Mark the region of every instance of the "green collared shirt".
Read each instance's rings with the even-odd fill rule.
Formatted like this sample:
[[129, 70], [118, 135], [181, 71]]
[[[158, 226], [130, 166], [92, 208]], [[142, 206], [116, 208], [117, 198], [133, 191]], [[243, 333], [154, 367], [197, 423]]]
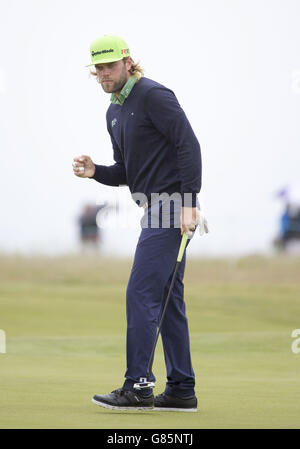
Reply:
[[122, 105], [127, 97], [128, 97], [133, 87], [138, 80], [138, 78], [134, 75], [132, 75], [125, 84], [120, 92], [120, 101], [119, 98], [114, 94], [116, 93], [112, 93], [111, 98], [110, 96], [110, 101], [115, 104]]

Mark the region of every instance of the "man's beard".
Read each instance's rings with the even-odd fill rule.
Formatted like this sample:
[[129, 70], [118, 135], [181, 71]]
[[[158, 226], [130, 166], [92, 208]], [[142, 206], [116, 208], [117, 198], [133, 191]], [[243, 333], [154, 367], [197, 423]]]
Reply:
[[123, 70], [119, 80], [114, 82], [106, 83], [103, 81], [102, 80], [101, 85], [103, 89], [106, 93], [111, 93], [119, 91], [121, 91], [121, 90], [126, 83], [127, 82], [126, 69], [124, 65], [124, 72]]

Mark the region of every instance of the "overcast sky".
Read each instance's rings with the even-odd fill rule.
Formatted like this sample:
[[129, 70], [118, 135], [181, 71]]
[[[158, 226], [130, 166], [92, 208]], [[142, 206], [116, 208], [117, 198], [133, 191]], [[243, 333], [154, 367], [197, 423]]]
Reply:
[[109, 165], [113, 162], [111, 144], [106, 128], [105, 115], [110, 98], [89, 75], [89, 44], [95, 39], [105, 34], [115, 34], [124, 38], [129, 45], [133, 59], [141, 62], [146, 76], [172, 88], [185, 111], [200, 142], [203, 161], [203, 185], [199, 198], [209, 222], [210, 235], [196, 237], [189, 250], [192, 255], [244, 254], [269, 251], [277, 229], [281, 205], [274, 197], [274, 192], [286, 185], [295, 183], [299, 180], [300, 150], [300, 1], [256, 0], [158, 1], [144, 2], [139, 0], [106, 2], [88, 0], [82, 1], [0, 0], [0, 131], [1, 167], [0, 186], [1, 192], [0, 251], [43, 252], [51, 254], [77, 250], [78, 244], [76, 220], [82, 206], [89, 201], [99, 201], [119, 195], [130, 210], [137, 223], [135, 229], [104, 230], [106, 254], [132, 255], [139, 233], [139, 219], [141, 212], [131, 200], [127, 188], [104, 187], [94, 181], [79, 179], [73, 175], [71, 163], [74, 155], [89, 154], [96, 163]]

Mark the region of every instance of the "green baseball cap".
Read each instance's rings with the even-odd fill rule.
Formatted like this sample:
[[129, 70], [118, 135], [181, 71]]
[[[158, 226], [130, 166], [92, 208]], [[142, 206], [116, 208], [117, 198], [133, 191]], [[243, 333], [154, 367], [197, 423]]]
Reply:
[[121, 38], [117, 36], [105, 35], [102, 37], [97, 39], [91, 43], [90, 48], [91, 57], [92, 63], [87, 65], [87, 67], [101, 63], [108, 63], [120, 60], [130, 55], [129, 49], [127, 43]]

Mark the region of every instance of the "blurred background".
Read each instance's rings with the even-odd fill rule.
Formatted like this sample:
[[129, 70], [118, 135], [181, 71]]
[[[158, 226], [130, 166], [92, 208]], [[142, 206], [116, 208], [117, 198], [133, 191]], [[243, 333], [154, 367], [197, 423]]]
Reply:
[[139, 60], [147, 76], [171, 88], [185, 111], [200, 142], [203, 160], [203, 185], [199, 199], [210, 225], [210, 234], [203, 237], [196, 235], [188, 253], [193, 256], [225, 256], [257, 253], [268, 254], [274, 250], [274, 239], [282, 237], [282, 216], [287, 206], [285, 193], [298, 184], [300, 160], [300, 78], [299, 25], [300, 5], [297, 0], [211, 1], [153, 1], [149, 3], [137, 1], [107, 3], [90, 0], [84, 2], [72, 1], [2, 0], [0, 16], [0, 143], [2, 164], [0, 181], [1, 201], [0, 249], [1, 253], [44, 254], [54, 255], [77, 252], [82, 249], [80, 218], [88, 206], [111, 205], [116, 201], [126, 214], [119, 229], [102, 229], [100, 247], [102, 254], [126, 257], [132, 255], [139, 235], [139, 222], [142, 212], [133, 202], [126, 187], [115, 188], [103, 186], [91, 180], [75, 178], [72, 171], [72, 160], [75, 155], [88, 154], [98, 165], [113, 163], [111, 143], [106, 128], [105, 114], [109, 104], [109, 97], [89, 74], [89, 44], [103, 34], [118, 34], [128, 42], [134, 60]]

